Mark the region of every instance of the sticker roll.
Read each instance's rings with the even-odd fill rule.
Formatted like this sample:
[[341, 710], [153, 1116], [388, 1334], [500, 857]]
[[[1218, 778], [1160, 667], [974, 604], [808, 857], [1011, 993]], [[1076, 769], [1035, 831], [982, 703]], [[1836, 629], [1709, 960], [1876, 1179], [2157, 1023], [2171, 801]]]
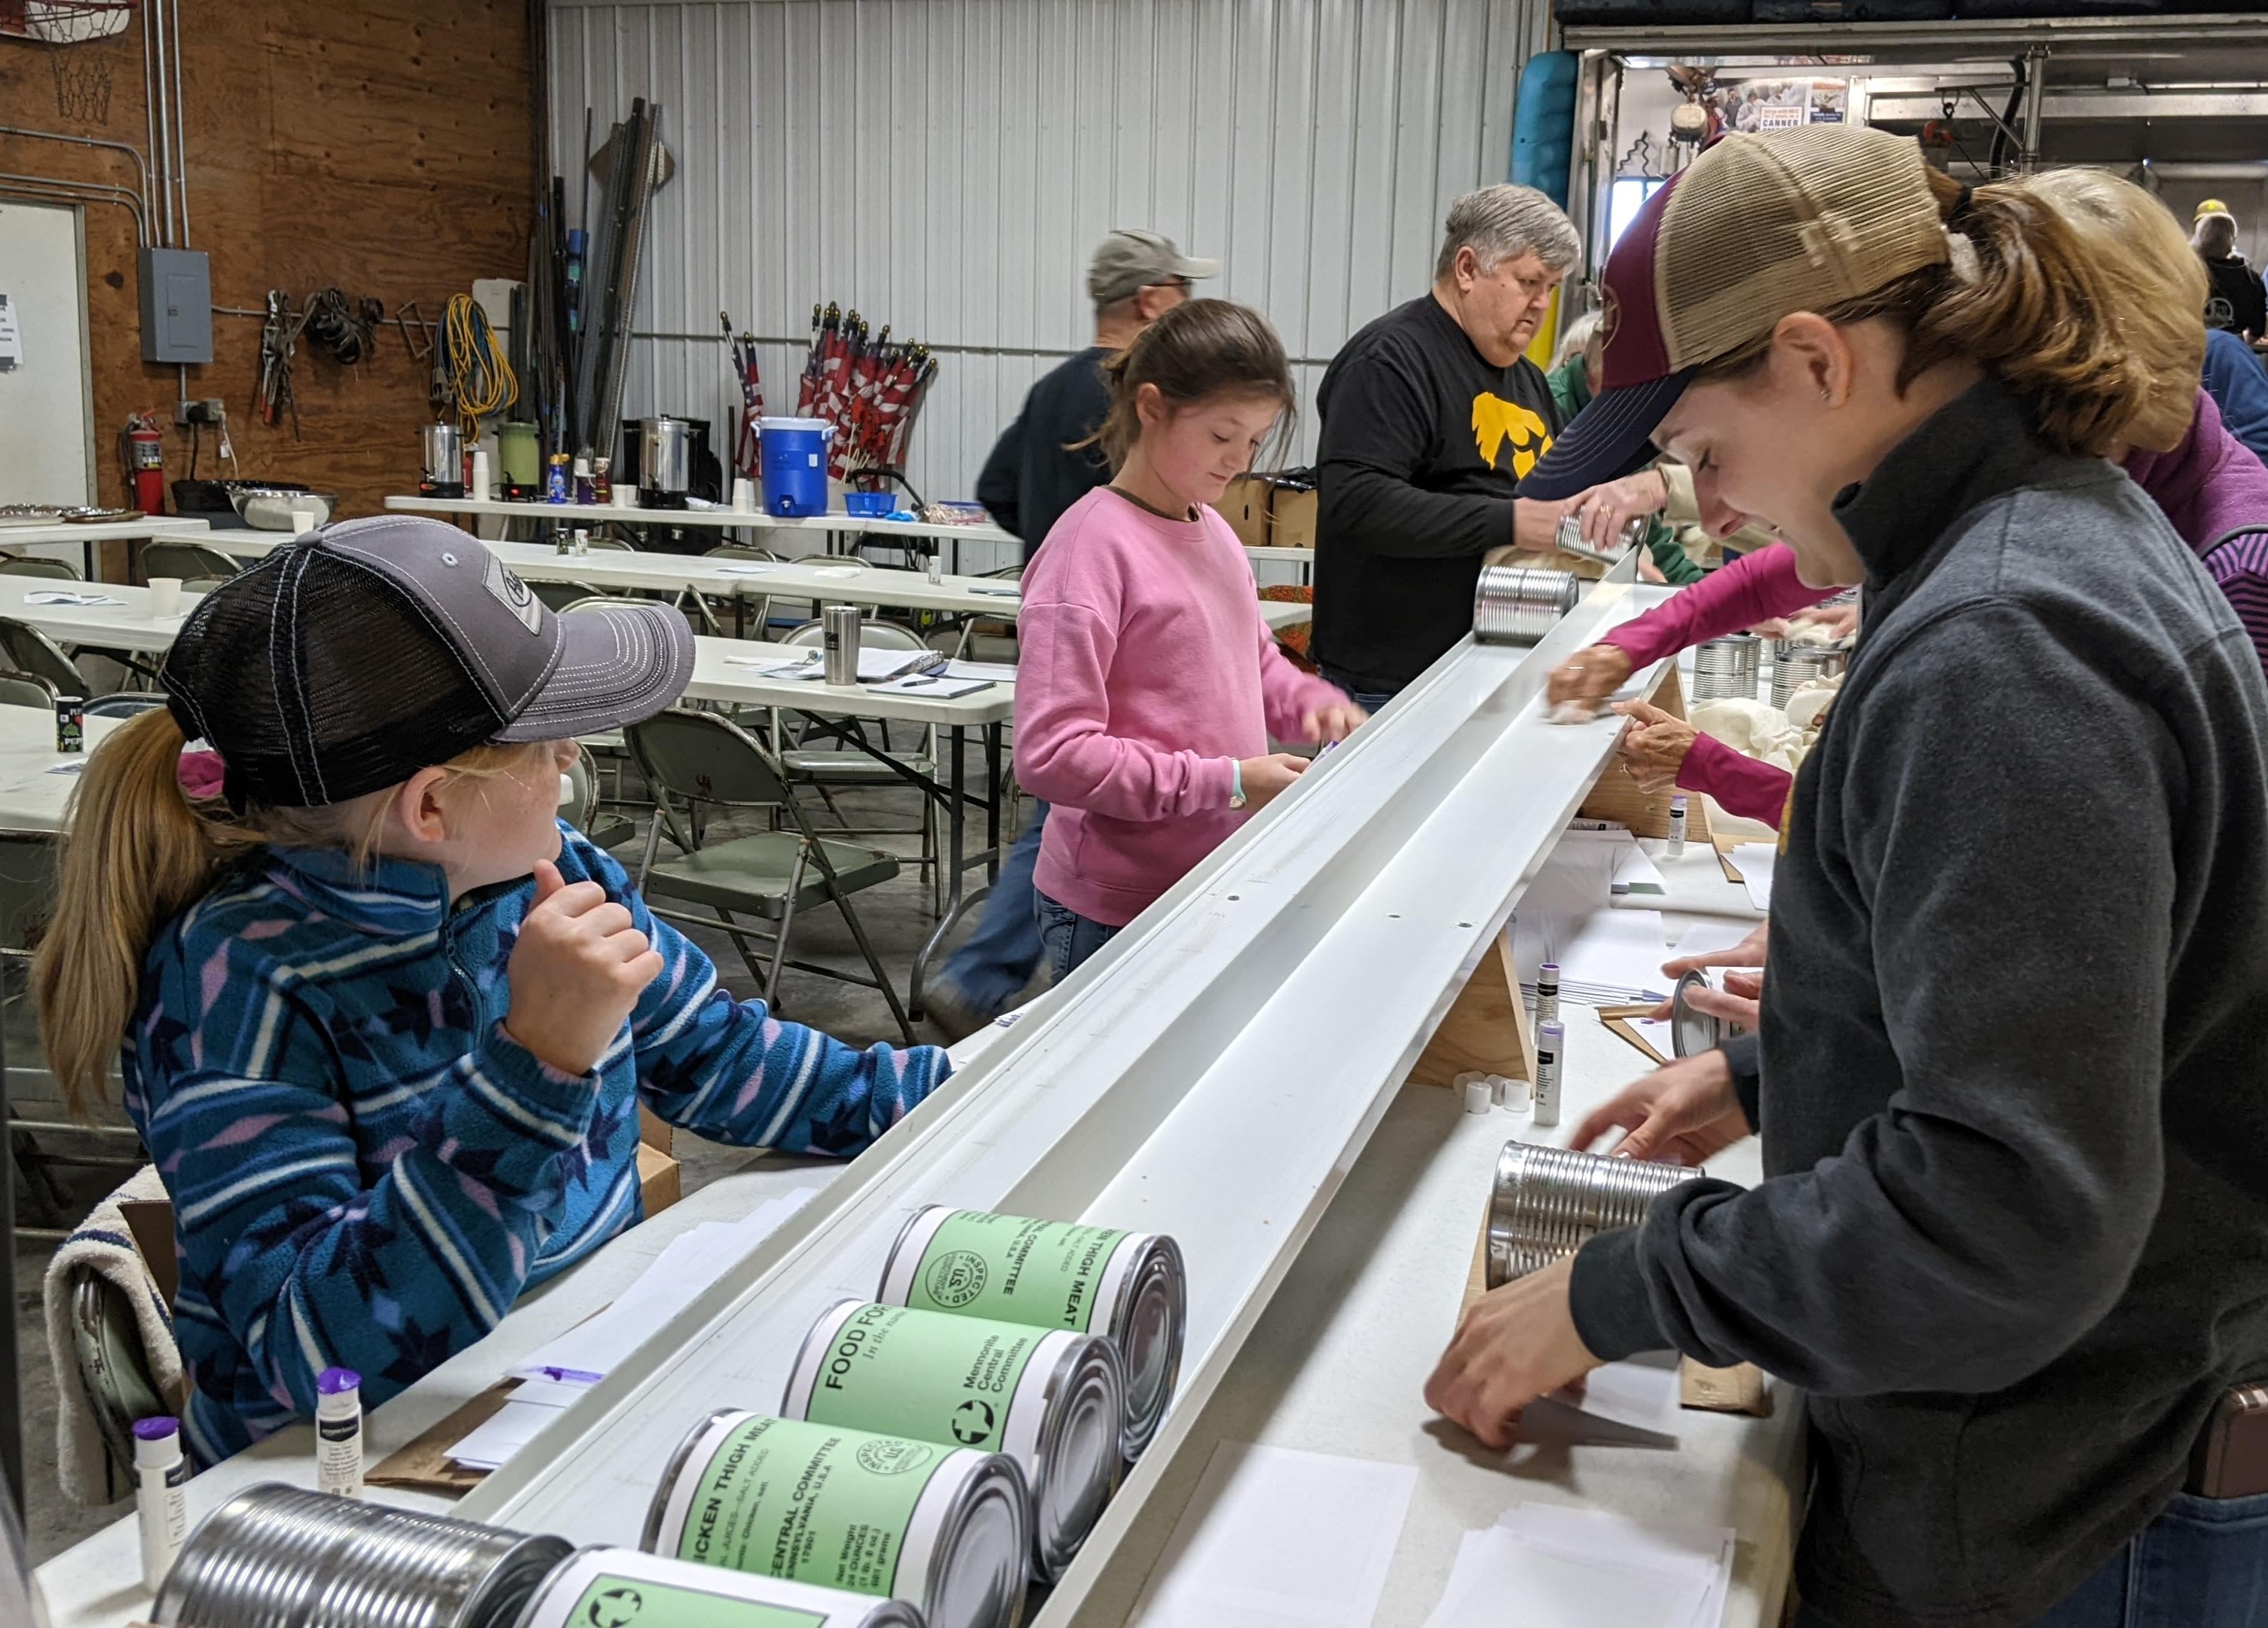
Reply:
[[1162, 1423], [1177, 1381], [1186, 1330], [1186, 1274], [1179, 1247], [1170, 1236], [929, 1205], [911, 1216], [893, 1247], [876, 1299], [880, 1303], [1109, 1337], [1117, 1347], [1124, 1367], [1127, 1410], [1123, 1451], [1130, 1462], [1141, 1455]]
[[1035, 1575], [1043, 1582], [1055, 1580], [1073, 1558], [1116, 1488], [1123, 1461], [1124, 1389], [1119, 1353], [1107, 1337], [847, 1300], [823, 1314], [803, 1343], [779, 1411], [788, 1418], [843, 1425], [1011, 1455], [1024, 1472], [1032, 1496]]
[[1006, 1455], [729, 1409], [716, 1411], [694, 1428], [672, 1453], [648, 1513], [640, 1548], [685, 1561], [907, 1602], [918, 1607], [929, 1628], [1014, 1628], [1021, 1621], [1030, 1542], [1030, 1499], [1020, 1467]]

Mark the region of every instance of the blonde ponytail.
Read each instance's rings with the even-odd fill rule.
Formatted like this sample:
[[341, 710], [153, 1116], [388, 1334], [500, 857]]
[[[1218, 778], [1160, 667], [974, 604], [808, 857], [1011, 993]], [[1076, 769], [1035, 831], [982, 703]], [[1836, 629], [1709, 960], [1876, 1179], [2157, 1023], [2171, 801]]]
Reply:
[[70, 833], [63, 846], [55, 912], [35, 956], [33, 976], [44, 1049], [68, 1109], [80, 1119], [91, 1118], [137, 999], [144, 959], [158, 930], [207, 892], [225, 858], [259, 838], [191, 805], [179, 781], [179, 762], [185, 738], [168, 710], [156, 707], [122, 725], [90, 755], [75, 796]]

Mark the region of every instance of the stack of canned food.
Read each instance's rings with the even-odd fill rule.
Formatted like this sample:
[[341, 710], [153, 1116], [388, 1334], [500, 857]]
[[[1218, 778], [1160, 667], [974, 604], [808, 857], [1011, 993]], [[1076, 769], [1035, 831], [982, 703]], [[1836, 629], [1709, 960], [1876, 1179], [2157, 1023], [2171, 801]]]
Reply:
[[[1022, 1620], [1027, 1581], [1053, 1582], [1076, 1556], [1132, 1461], [1153, 1439], [1174, 1393], [1185, 1331], [1186, 1291], [1182, 1254], [1167, 1236], [930, 1206], [912, 1216], [894, 1246], [875, 1300], [838, 1301], [813, 1325], [776, 1414], [722, 1408], [697, 1423], [669, 1457], [645, 1520], [641, 1551], [593, 1549], [270, 1486], [231, 1503], [195, 1534], [159, 1594], [158, 1622], [193, 1628], [761, 1628], [788, 1620], [821, 1628], [1012, 1628]], [[333, 1598], [372, 1608], [332, 1610]]]

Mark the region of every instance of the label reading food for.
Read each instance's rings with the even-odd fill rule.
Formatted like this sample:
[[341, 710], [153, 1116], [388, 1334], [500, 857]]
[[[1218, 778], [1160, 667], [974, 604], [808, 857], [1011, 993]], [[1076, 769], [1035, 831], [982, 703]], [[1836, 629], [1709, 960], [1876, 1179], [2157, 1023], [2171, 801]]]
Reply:
[[677, 1558], [878, 1595], [892, 1595], [908, 1526], [923, 1492], [949, 1448], [810, 1423], [755, 1416], [733, 1428], [700, 1470], [677, 1547]]
[[1130, 1234], [1123, 1230], [958, 1210], [939, 1225], [925, 1251], [907, 1298], [913, 1307], [1037, 1326], [1089, 1331], [1100, 1278], [1119, 1243]]
[[917, 1309], [866, 1305], [850, 1314], [830, 1342], [807, 1403], [810, 1420], [998, 1452], [1016, 1389], [1045, 1332], [1025, 1325], [946, 1315]]
[[601, 1574], [575, 1602], [560, 1628], [827, 1628], [827, 1617], [808, 1611], [781, 1607], [631, 1577]]

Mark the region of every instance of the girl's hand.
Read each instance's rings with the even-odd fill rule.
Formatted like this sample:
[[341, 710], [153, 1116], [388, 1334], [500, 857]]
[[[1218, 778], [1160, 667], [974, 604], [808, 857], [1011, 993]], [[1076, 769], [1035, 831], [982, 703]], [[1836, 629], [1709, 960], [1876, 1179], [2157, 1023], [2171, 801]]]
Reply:
[[1302, 721], [1303, 734], [1307, 740], [1318, 743], [1334, 743], [1344, 740], [1359, 726], [1368, 720], [1369, 715], [1364, 708], [1351, 703], [1323, 705], [1307, 713]]
[[1630, 655], [1617, 645], [1602, 643], [1585, 647], [1551, 673], [1548, 679], [1547, 703], [1555, 707], [1569, 702], [1595, 702], [1612, 695], [1629, 677], [1633, 667]]
[[566, 1074], [587, 1074], [611, 1044], [646, 986], [663, 970], [664, 960], [633, 924], [630, 910], [608, 899], [600, 885], [586, 881], [567, 886], [556, 865], [546, 859], [535, 866], [535, 899], [524, 919], [508, 964], [509, 1006], [504, 1032], [541, 1061]]
[[1584, 1345], [1572, 1322], [1569, 1295], [1572, 1265], [1572, 1257], [1493, 1289], [1470, 1308], [1425, 1389], [1425, 1403], [1494, 1449], [1509, 1447], [1520, 1411], [1529, 1402], [1561, 1388], [1602, 1365]]
[[1632, 1083], [1588, 1116], [1576, 1129], [1568, 1145], [1586, 1152], [1601, 1138], [1616, 1129], [1626, 1132], [1610, 1151], [1615, 1155], [1642, 1159], [1671, 1158], [1683, 1166], [1697, 1166], [1751, 1133], [1734, 1088], [1730, 1066], [1722, 1050], [1712, 1050], [1700, 1056], [1679, 1059]]
[[1247, 800], [1247, 811], [1257, 811], [1290, 786], [1308, 766], [1309, 759], [1289, 754], [1275, 754], [1242, 760], [1239, 766], [1241, 787]]
[[1690, 725], [1645, 702], [1617, 703], [1614, 710], [1631, 720], [1617, 743], [1617, 752], [1639, 789], [1650, 795], [1674, 787], [1678, 773], [1698, 733]]

